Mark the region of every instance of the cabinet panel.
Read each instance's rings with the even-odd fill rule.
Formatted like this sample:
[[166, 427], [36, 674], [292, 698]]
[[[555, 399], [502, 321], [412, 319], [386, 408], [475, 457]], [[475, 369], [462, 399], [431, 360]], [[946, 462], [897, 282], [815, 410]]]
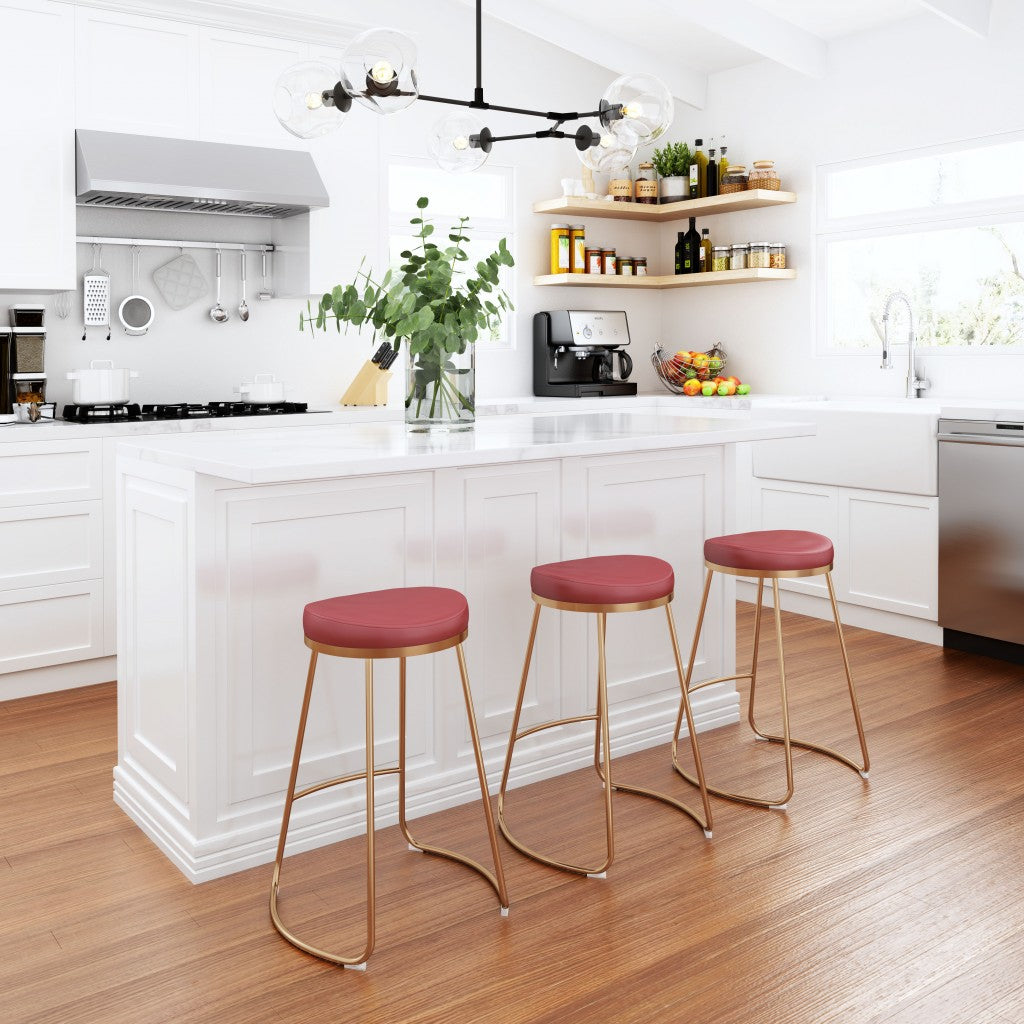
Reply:
[[102, 498], [102, 447], [99, 439], [84, 439], [79, 441], [61, 441], [13, 442], [0, 445], [0, 508], [56, 502]]
[[0, 96], [4, 97], [3, 120], [4, 159], [0, 163], [0, 222], [3, 226], [3, 243], [0, 247], [0, 288], [17, 291], [70, 289], [75, 287], [74, 122], [74, 7], [45, 0], [1, 0], [0, 5], [0, 37], [5, 43], [0, 68]]
[[97, 501], [28, 507], [0, 510], [0, 530], [3, 536], [3, 557], [0, 561], [0, 590], [101, 578], [103, 574], [102, 504]]
[[306, 144], [286, 132], [278, 122], [273, 109], [274, 86], [279, 75], [290, 65], [306, 58], [307, 44], [227, 31], [202, 29], [200, 33], [200, 137], [205, 140], [242, 144], [300, 148]]
[[[556, 461], [439, 471], [437, 475], [437, 584], [462, 591], [470, 603], [470, 634], [465, 651], [483, 746], [502, 751], [507, 742], [534, 606], [530, 596], [529, 574], [532, 566], [560, 559], [560, 468]], [[559, 717], [559, 613], [548, 609], [542, 613], [523, 713], [521, 728]], [[440, 748], [460, 758], [472, 757], [456, 665], [448, 665], [443, 678], [444, 721], [453, 723], [457, 732]]]
[[103, 582], [98, 580], [42, 587], [26, 588], [0, 593], [0, 674], [100, 657], [102, 653], [103, 625]]
[[845, 569], [842, 596], [855, 603], [935, 620], [937, 616], [938, 517], [936, 498], [857, 492], [844, 494], [846, 549], [844, 556]]
[[[309, 656], [302, 638], [302, 610], [306, 603], [348, 593], [433, 583], [432, 480], [428, 473], [350, 480], [324, 488], [262, 488], [219, 492], [217, 518], [224, 530], [225, 600], [234, 611], [226, 627], [224, 664], [217, 671], [229, 738], [219, 770], [227, 775], [222, 816], [231, 816], [235, 804], [285, 790]], [[312, 781], [361, 770], [364, 756], [363, 662], [326, 656], [319, 660], [299, 781]], [[433, 679], [441, 654], [408, 660], [408, 753], [413, 765], [433, 760]], [[375, 667], [376, 757], [379, 763], [397, 758], [397, 661], [381, 661]]]
[[[836, 569], [833, 576], [837, 589], [841, 589], [841, 581], [845, 580], [845, 558], [839, 556], [837, 489], [809, 484], [792, 484], [780, 481], [768, 481], [757, 479], [754, 490], [754, 530], [802, 530], [820, 533], [830, 538], [837, 549]], [[780, 581], [781, 588], [827, 598], [828, 593], [824, 575], [801, 579], [785, 579]]]
[[199, 28], [182, 23], [81, 7], [77, 9], [76, 67], [77, 125], [84, 128], [170, 137], [197, 138], [199, 130]]
[[[567, 461], [563, 497], [566, 511], [564, 558], [627, 553], [657, 556], [671, 563], [676, 575], [675, 599], [672, 605], [684, 660], [696, 621], [704, 577], [702, 546], [704, 538], [723, 532], [723, 463], [721, 449], [706, 449], [692, 452], [644, 453]], [[663, 609], [609, 616], [607, 658], [610, 701], [617, 701], [668, 692], [678, 694], [678, 681]], [[570, 699], [565, 714], [575, 714], [594, 704], [597, 669], [595, 617], [567, 613], [563, 617], [563, 684]], [[695, 679], [723, 675], [723, 599], [732, 582], [718, 580], [711, 596], [712, 611], [704, 629], [695, 670]]]

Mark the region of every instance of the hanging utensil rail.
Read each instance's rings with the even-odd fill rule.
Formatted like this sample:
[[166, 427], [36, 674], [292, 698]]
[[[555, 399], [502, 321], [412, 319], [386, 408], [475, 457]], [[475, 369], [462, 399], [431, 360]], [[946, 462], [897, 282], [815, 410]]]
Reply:
[[159, 239], [145, 239], [112, 237], [78, 236], [76, 241], [80, 244], [105, 245], [119, 245], [149, 247], [161, 247], [185, 249], [206, 249], [231, 251], [275, 252], [276, 248], [273, 244], [253, 243], [229, 243]]

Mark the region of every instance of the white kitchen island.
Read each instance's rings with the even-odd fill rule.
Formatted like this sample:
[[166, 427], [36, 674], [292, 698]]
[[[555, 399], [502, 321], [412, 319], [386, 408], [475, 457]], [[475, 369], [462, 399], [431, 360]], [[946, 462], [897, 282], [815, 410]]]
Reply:
[[[193, 882], [272, 861], [308, 659], [300, 622], [305, 603], [339, 594], [403, 586], [439, 585], [464, 591], [471, 611], [467, 656], [490, 781], [500, 773], [532, 610], [528, 577], [533, 564], [624, 551], [661, 556], [673, 564], [677, 579], [674, 610], [685, 654], [701, 595], [703, 538], [735, 528], [736, 444], [812, 433], [812, 425], [759, 419], [749, 412], [690, 416], [672, 408], [638, 408], [482, 417], [473, 432], [443, 436], [409, 435], [401, 423], [385, 422], [135, 439], [118, 446], [118, 761], [114, 799]], [[445, 653], [409, 660], [409, 810], [416, 816], [479, 797], [453, 655]], [[608, 666], [615, 754], [668, 742], [678, 702], [678, 684], [662, 616], [655, 610], [608, 621]], [[583, 713], [593, 705], [597, 642], [592, 616], [552, 613], [542, 616], [523, 724]], [[321, 658], [299, 784], [360, 770], [363, 755], [360, 663]], [[354, 785], [303, 800], [293, 813], [290, 852], [356, 835], [365, 827], [361, 790]], [[588, 743], [564, 728], [519, 745], [513, 786], [578, 768], [590, 759]], [[714, 589], [695, 675], [706, 677], [730, 672], [734, 657], [733, 589], [727, 579]], [[380, 663], [376, 693], [377, 763], [397, 758], [397, 663]], [[700, 691], [693, 704], [698, 729], [737, 720], [738, 696], [730, 683]], [[381, 781], [378, 826], [394, 822], [393, 780]]]

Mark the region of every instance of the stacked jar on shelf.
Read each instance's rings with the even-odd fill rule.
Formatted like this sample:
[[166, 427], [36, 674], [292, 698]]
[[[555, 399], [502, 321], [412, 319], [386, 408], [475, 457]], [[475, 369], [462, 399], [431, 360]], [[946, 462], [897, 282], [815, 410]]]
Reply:
[[614, 248], [602, 248], [586, 245], [585, 225], [552, 224], [550, 231], [550, 274], [595, 274], [617, 276], [647, 276], [647, 257], [619, 256]]

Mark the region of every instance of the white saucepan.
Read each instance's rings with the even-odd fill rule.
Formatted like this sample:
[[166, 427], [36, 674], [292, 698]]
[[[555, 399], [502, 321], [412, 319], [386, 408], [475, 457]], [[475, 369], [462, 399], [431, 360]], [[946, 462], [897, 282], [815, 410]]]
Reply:
[[112, 360], [92, 360], [88, 369], [74, 370], [66, 374], [67, 379], [73, 382], [72, 400], [75, 405], [114, 405], [128, 403], [130, 394], [130, 380], [137, 378], [139, 373], [129, 369], [115, 368]]
[[285, 383], [277, 380], [274, 374], [268, 373], [255, 374], [253, 382], [243, 381], [236, 389], [244, 401], [262, 404], [267, 403], [279, 403], [285, 401]]

